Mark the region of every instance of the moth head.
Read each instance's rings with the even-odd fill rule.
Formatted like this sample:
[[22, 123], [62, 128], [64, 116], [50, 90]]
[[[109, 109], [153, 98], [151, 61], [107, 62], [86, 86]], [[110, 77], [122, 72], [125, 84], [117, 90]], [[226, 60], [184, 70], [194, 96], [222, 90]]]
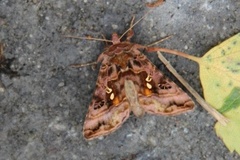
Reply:
[[115, 44], [120, 43], [120, 39], [117, 33], [113, 33], [112, 36], [112, 43]]

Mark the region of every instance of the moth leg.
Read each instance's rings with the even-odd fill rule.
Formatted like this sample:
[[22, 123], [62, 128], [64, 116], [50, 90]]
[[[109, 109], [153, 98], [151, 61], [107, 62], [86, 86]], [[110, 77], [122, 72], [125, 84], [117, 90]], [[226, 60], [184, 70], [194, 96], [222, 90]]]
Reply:
[[97, 65], [98, 62], [96, 61], [94, 62], [85, 63], [79, 64], [73, 64], [69, 65], [70, 67], [75, 68], [79, 68], [88, 66], [93, 65]]

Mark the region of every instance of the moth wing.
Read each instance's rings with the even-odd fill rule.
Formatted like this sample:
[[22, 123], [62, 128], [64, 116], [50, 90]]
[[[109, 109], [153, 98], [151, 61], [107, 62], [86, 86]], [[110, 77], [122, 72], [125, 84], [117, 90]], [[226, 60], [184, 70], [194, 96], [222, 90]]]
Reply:
[[161, 115], [174, 115], [182, 113], [189, 110], [193, 109], [194, 103], [190, 97], [179, 87], [172, 81], [169, 78], [165, 77], [163, 73], [159, 70], [149, 61], [145, 55], [140, 54], [130, 62], [132, 70], [141, 78], [138, 80], [136, 88], [138, 88], [139, 97], [139, 103], [147, 113]]
[[[126, 101], [117, 102], [110, 100], [111, 93], [106, 92], [106, 89], [100, 85], [102, 84], [97, 83], [96, 89], [93, 96], [91, 104], [90, 104], [88, 112], [86, 116], [83, 128], [83, 134], [85, 138], [89, 140], [92, 139], [106, 135], [111, 133], [118, 129], [128, 118], [130, 114], [130, 112], [129, 103], [125, 100]], [[98, 81], [99, 83], [99, 78]]]
[[151, 114], [164, 115], [175, 115], [180, 114], [189, 110], [193, 109], [194, 105], [194, 103], [190, 97], [180, 88], [173, 82], [167, 78], [163, 76], [158, 73], [156, 73], [154, 78], [154, 82], [150, 83], [152, 87], [150, 91], [146, 91], [150, 88], [145, 87], [145, 93], [149, 94], [146, 96], [139, 96], [139, 102], [146, 112]]

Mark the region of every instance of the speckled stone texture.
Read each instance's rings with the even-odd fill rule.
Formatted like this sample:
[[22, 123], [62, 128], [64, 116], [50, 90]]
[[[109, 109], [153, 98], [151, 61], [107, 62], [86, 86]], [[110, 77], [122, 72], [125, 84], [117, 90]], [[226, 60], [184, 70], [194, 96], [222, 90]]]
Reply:
[[[7, 75], [1, 74], [1, 80], [7, 89], [0, 93], [0, 160], [61, 159], [71, 160], [126, 159], [148, 160], [154, 159], [173, 160], [171, 159], [200, 160], [204, 159], [213, 160], [229, 160], [240, 159], [236, 153], [230, 153], [223, 143], [216, 135], [214, 131], [215, 120], [203, 108], [197, 104], [195, 110], [178, 116], [171, 117], [146, 115], [142, 118], [130, 117], [119, 130], [106, 137], [88, 142], [82, 137], [82, 129], [84, 118], [94, 90], [98, 69], [90, 66], [77, 69], [68, 66], [74, 63], [83, 63], [95, 61], [104, 48], [105, 43], [101, 42], [64, 38], [64, 35], [90, 36], [100, 38], [104, 35], [108, 40], [113, 32], [122, 33], [128, 28], [133, 14], [138, 20], [149, 10], [144, 4], [148, 1], [136, 0], [115, 1], [97, 0], [32, 0], [26, 1], [0, 0], [0, 41], [5, 44], [4, 54], [8, 58], [14, 58], [11, 68], [19, 73], [20, 77], [11, 78]], [[168, 35], [173, 37], [157, 45], [163, 47], [182, 51], [197, 56], [201, 56], [214, 46], [234, 35], [240, 31], [240, 0], [209, 0], [191, 1], [167, 0], [163, 5], [156, 8], [143, 19], [134, 29], [135, 34], [132, 41], [141, 44], [150, 44]], [[198, 65], [194, 62], [178, 57], [164, 54], [181, 75], [202, 95], [202, 90], [198, 74]], [[156, 54], [146, 54], [152, 62], [169, 77], [181, 86], [157, 58]]]

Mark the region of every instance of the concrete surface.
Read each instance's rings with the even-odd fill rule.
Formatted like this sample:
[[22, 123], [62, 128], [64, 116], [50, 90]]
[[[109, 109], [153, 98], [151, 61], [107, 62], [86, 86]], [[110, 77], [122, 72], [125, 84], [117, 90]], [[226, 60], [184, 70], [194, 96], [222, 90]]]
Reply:
[[[113, 32], [123, 33], [128, 28], [131, 18], [134, 14], [139, 20], [149, 9], [144, 6], [146, 1], [140, 0], [123, 1], [91, 0], [64, 0], [60, 1], [52, 0], [32, 0], [26, 1], [0, 0], [0, 41], [5, 42], [5, 54], [7, 58], [15, 58], [11, 69], [18, 71], [21, 76], [11, 79], [6, 75], [1, 75], [1, 81], [6, 87], [6, 91], [0, 94], [0, 160], [15, 159], [21, 160], [30, 159], [109, 159], [135, 159], [139, 160], [156, 159], [169, 160], [173, 159], [196, 160], [204, 159], [215, 160], [229, 160], [240, 159], [236, 153], [230, 153], [223, 143], [216, 135], [213, 128], [215, 121], [202, 107], [197, 104], [195, 110], [179, 116], [171, 117], [145, 115], [143, 118], [130, 117], [126, 123], [116, 132], [104, 138], [86, 142], [81, 134], [84, 118], [95, 86], [98, 70], [91, 67], [84, 67], [76, 70], [67, 66], [74, 63], [83, 63], [95, 61], [105, 46], [103, 42], [71, 39], [65, 38], [61, 35], [71, 35], [101, 37], [102, 34], [109, 38]], [[168, 35], [173, 35], [173, 37], [163, 42], [160, 46], [185, 52], [197, 56], [201, 56], [214, 46], [240, 31], [240, 0], [202, 0], [198, 1], [186, 0], [182, 1], [176, 0], [168, 0], [163, 5], [157, 8], [152, 12], [134, 28], [135, 34], [132, 42], [143, 44], [149, 44]], [[165, 55], [181, 75], [202, 95], [202, 91], [198, 75], [198, 64], [185, 59], [170, 55]], [[155, 54], [148, 54], [149, 58], [168, 76], [174, 79], [157, 58]]]

